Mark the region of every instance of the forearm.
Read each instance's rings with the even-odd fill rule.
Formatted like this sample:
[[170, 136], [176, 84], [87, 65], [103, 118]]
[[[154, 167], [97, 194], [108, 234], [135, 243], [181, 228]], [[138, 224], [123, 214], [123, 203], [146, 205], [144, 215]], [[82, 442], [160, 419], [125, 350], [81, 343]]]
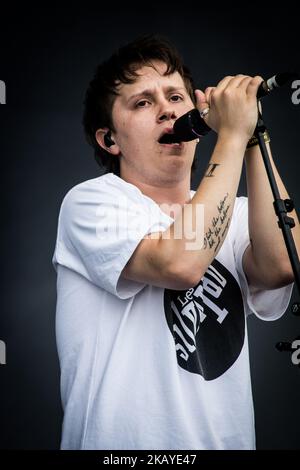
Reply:
[[[253, 258], [258, 268], [261, 278], [272, 283], [274, 278], [278, 275], [291, 272], [290, 262], [287, 253], [283, 237], [282, 232], [278, 226], [277, 217], [274, 210], [273, 203], [274, 199], [261, 154], [259, 146], [256, 146], [246, 151], [245, 158], [247, 185], [249, 212], [249, 232], [252, 248]], [[277, 170], [270, 153], [270, 159], [275, 178], [277, 183], [281, 199], [290, 198]], [[287, 214], [294, 219], [296, 226], [291, 230], [299, 253], [300, 241], [300, 231], [299, 222], [295, 210]], [[269, 151], [270, 146], [267, 143]]]
[[[161, 251], [175, 271], [195, 274], [195, 282], [201, 278], [219, 251], [228, 232], [237, 191], [240, 179], [246, 143], [238, 137], [219, 136], [218, 140], [211, 158], [209, 167], [198, 188], [191, 202], [183, 207], [181, 212], [175, 221], [163, 235], [160, 241]], [[181, 227], [182, 236], [178, 238], [178, 227]], [[202, 207], [203, 212], [198, 209]]]

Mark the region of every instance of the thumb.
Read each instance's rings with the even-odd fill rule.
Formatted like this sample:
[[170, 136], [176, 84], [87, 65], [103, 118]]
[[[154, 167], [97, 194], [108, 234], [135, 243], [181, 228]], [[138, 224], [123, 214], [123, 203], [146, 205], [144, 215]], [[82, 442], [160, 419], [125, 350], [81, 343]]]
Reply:
[[206, 108], [209, 107], [209, 103], [206, 101], [206, 97], [204, 92], [199, 89], [196, 89], [195, 91], [196, 103], [196, 107], [201, 111], [202, 111]]

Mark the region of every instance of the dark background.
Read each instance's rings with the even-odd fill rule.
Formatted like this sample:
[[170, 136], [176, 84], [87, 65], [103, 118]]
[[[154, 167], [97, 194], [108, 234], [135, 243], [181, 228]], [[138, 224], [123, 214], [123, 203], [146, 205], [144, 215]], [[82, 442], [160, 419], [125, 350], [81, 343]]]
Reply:
[[[208, 8], [196, 3], [158, 3], [94, 6], [84, 2], [81, 7], [72, 6], [24, 7], [14, 4], [10, 10], [1, 6], [0, 63], [0, 79], [7, 83], [7, 104], [0, 107], [0, 127], [2, 239], [2, 259], [1, 282], [3, 298], [0, 321], [0, 339], [7, 343], [7, 364], [0, 367], [0, 449], [55, 449], [59, 448], [62, 414], [59, 391], [59, 369], [55, 340], [56, 277], [51, 261], [55, 243], [58, 213], [63, 196], [73, 185], [100, 174], [92, 150], [85, 141], [81, 124], [84, 92], [98, 62], [108, 57], [115, 48], [141, 34], [153, 32], [165, 35], [175, 43], [193, 72], [198, 88], [214, 85], [226, 75], [241, 73], [269, 77], [278, 72], [299, 68], [298, 16], [292, 5], [276, 9], [246, 4], [239, 7], [220, 8], [217, 4]], [[300, 391], [300, 369], [291, 363], [290, 353], [279, 353], [274, 346], [278, 340], [290, 341], [300, 334], [300, 320], [288, 311], [283, 318], [275, 322], [264, 322], [254, 318], [249, 319], [250, 350], [256, 419], [257, 445], [260, 449], [299, 449]], [[288, 86], [263, 101], [264, 117], [272, 139], [273, 155], [286, 186], [298, 209], [300, 205], [299, 174], [300, 169], [298, 143], [300, 126], [300, 105], [293, 104], [291, 98], [293, 90]], [[215, 136], [211, 133], [198, 146], [200, 165], [192, 189], [197, 187], [214, 145]], [[246, 195], [244, 174], [238, 194]], [[293, 299], [297, 298], [295, 289]]]

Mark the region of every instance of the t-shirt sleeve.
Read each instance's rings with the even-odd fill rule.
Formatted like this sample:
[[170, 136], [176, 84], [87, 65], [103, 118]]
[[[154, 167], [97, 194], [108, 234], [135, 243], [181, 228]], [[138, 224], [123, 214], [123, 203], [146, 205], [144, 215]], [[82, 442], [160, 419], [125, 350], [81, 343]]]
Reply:
[[281, 288], [267, 290], [255, 288], [249, 286], [243, 267], [242, 260], [245, 250], [250, 243], [248, 227], [248, 197], [238, 197], [236, 199], [233, 216], [233, 234], [234, 238], [233, 243], [234, 253], [237, 270], [245, 302], [246, 310], [247, 315], [254, 313], [259, 318], [266, 321], [279, 319], [285, 312], [289, 304], [291, 298], [293, 287], [293, 283]]
[[61, 264], [85, 277], [93, 283], [122, 299], [127, 299], [135, 295], [144, 288], [144, 284], [126, 279], [121, 276], [122, 271], [139, 243], [146, 235], [167, 228], [161, 221], [161, 212], [155, 203], [151, 204], [145, 199], [140, 191], [132, 185], [128, 185], [129, 191], [124, 184], [120, 187], [116, 184], [109, 184], [99, 178], [78, 184], [68, 192], [63, 201], [59, 216], [57, 240], [53, 260], [53, 264], [56, 270], [57, 264]]

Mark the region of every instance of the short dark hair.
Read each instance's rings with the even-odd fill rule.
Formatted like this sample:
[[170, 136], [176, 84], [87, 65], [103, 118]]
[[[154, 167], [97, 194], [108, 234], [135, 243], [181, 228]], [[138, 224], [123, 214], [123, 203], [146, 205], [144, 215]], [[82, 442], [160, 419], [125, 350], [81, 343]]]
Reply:
[[[113, 131], [115, 130], [112, 120], [112, 109], [114, 101], [118, 95], [117, 88], [120, 83], [126, 84], [134, 83], [138, 76], [137, 70], [144, 65], [148, 65], [152, 66], [152, 62], [157, 60], [163, 62], [168, 66], [164, 75], [169, 75], [177, 71], [182, 77], [187, 90], [194, 104], [195, 104], [194, 88], [193, 80], [190, 72], [177, 50], [165, 37], [158, 35], [151, 34], [142, 36], [120, 48], [107, 60], [101, 63], [96, 69], [94, 76], [87, 89], [84, 102], [83, 124], [86, 138], [88, 142], [94, 149], [94, 155], [97, 162], [102, 169], [103, 173], [112, 172], [120, 176], [120, 167], [119, 158], [112, 155], [101, 147], [98, 143], [95, 136], [97, 129], [107, 127]], [[192, 167], [192, 172], [196, 167], [195, 157]]]

